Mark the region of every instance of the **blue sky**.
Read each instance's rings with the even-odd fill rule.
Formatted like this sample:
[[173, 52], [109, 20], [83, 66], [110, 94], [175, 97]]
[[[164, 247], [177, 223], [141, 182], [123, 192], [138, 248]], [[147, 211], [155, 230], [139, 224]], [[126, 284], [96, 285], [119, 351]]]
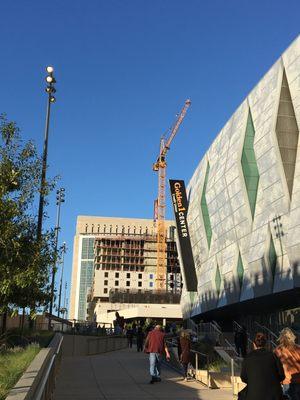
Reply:
[[[49, 144], [49, 176], [61, 175], [60, 185], [66, 188], [66, 201], [62, 210], [62, 228], [60, 239], [66, 241], [69, 249], [65, 262], [68, 284], [71, 276], [73, 238], [77, 215], [89, 215], [152, 218], [154, 200], [157, 190], [157, 176], [152, 171], [152, 165], [157, 155], [160, 137], [171, 124], [186, 99], [191, 98], [192, 104], [168, 156], [168, 177], [188, 180], [215, 136], [244, 98], [285, 49], [299, 33], [300, 4], [298, 0], [209, 0], [88, 0], [54, 0], [50, 2], [34, 0], [3, 1], [0, 6], [1, 18], [0, 32], [1, 50], [0, 75], [0, 112], [4, 112], [21, 127], [24, 137], [34, 139], [41, 152], [44, 132], [46, 99], [44, 78], [46, 65], [54, 65], [57, 82], [57, 102], [54, 106], [51, 120]], [[48, 226], [55, 225], [55, 197], [50, 198]], [[170, 206], [166, 216], [172, 217]]]

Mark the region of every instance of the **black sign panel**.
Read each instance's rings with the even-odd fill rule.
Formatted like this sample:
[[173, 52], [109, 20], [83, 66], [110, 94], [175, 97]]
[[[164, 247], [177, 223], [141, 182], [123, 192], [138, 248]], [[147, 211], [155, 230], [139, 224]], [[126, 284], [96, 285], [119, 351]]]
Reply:
[[186, 291], [197, 291], [197, 279], [194, 262], [191, 245], [187, 221], [188, 201], [187, 201], [185, 185], [183, 180], [169, 180], [173, 206], [175, 217], [182, 261], [183, 265], [181, 267], [184, 275], [184, 279], [186, 286]]

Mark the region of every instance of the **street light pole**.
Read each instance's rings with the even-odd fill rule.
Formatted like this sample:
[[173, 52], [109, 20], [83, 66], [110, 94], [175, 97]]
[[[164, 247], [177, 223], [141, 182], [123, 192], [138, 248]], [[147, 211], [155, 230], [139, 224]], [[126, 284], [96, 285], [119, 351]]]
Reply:
[[64, 299], [63, 315], [65, 319], [68, 309], [68, 300], [66, 296], [67, 296], [67, 280], [65, 283]]
[[60, 282], [59, 292], [58, 309], [58, 317], [60, 317], [61, 309], [61, 305], [62, 287], [63, 283], [64, 265], [64, 256], [66, 252], [66, 244], [67, 243], [63, 242], [62, 251], [62, 266]]
[[55, 243], [54, 262], [52, 268], [51, 290], [51, 295], [49, 311], [48, 326], [48, 330], [51, 330], [51, 319], [53, 310], [54, 294], [55, 283], [56, 265], [57, 261], [58, 243], [58, 238], [60, 227], [60, 212], [61, 204], [65, 201], [64, 196], [65, 198], [65, 188], [61, 188], [57, 190], [56, 202], [57, 208], [57, 213], [55, 231]]
[[41, 179], [40, 192], [37, 228], [37, 240], [39, 241], [41, 237], [42, 232], [43, 214], [44, 203], [46, 180], [47, 160], [48, 144], [49, 124], [50, 120], [50, 116], [51, 104], [55, 102], [56, 99], [53, 95], [56, 91], [54, 84], [56, 81], [53, 75], [54, 69], [52, 66], [47, 66], [46, 70], [48, 74], [46, 78], [47, 85], [45, 90], [48, 94], [47, 107], [46, 118], [45, 133], [43, 150]]

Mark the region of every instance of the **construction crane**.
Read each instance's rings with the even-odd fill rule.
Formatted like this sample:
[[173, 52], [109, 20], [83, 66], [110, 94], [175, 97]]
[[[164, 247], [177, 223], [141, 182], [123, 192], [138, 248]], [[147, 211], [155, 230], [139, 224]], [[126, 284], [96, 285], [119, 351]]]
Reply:
[[158, 173], [158, 196], [155, 201], [154, 212], [154, 218], [157, 223], [157, 257], [156, 280], [156, 290], [166, 290], [166, 278], [167, 274], [166, 261], [166, 243], [165, 220], [165, 211], [166, 205], [165, 201], [166, 173], [166, 155], [175, 136], [180, 126], [191, 103], [189, 99], [184, 102], [185, 103], [174, 124], [170, 130], [171, 132], [169, 137], [167, 140], [163, 135], [160, 141], [160, 151], [157, 160], [153, 165], [153, 170]]

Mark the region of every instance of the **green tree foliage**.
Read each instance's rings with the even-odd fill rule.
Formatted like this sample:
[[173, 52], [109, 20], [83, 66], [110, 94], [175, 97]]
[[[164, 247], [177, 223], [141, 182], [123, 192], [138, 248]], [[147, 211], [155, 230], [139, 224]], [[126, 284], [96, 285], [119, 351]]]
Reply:
[[[0, 115], [0, 313], [12, 308], [27, 307], [35, 309], [46, 304], [49, 300], [49, 277], [50, 267], [54, 261], [54, 232], [44, 232], [38, 242], [36, 237], [37, 225], [35, 211], [35, 200], [39, 190], [41, 166], [41, 160], [38, 156], [36, 149], [31, 141], [24, 142], [21, 137], [19, 129], [14, 122], [8, 121], [5, 115]], [[53, 188], [53, 184], [47, 184], [45, 194]]]

